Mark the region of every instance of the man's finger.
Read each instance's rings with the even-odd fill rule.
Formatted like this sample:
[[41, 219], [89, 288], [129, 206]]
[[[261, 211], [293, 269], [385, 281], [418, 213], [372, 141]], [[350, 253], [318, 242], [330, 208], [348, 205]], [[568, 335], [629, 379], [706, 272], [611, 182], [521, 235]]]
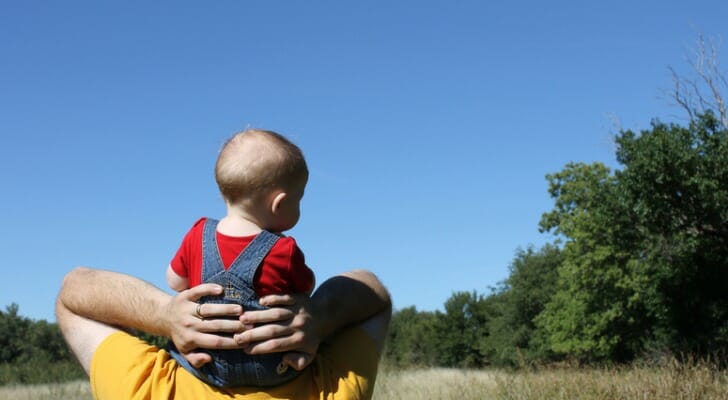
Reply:
[[183, 354], [183, 356], [193, 367], [198, 368], [212, 360], [211, 356], [209, 354], [200, 352], [192, 352]]
[[200, 322], [198, 326], [200, 332], [211, 332], [215, 333], [219, 332], [232, 333], [236, 333], [244, 331], [247, 327], [237, 319], [207, 319]]
[[231, 337], [221, 336], [213, 334], [201, 334], [195, 341], [197, 347], [207, 349], [236, 349], [242, 347]]
[[287, 326], [275, 324], [268, 324], [266, 325], [259, 326], [234, 335], [235, 342], [241, 345], [249, 345], [256, 342], [266, 341], [270, 341], [276, 338], [292, 334], [291, 329]]
[[271, 339], [261, 342], [252, 343], [242, 349], [247, 353], [253, 355], [264, 354], [294, 350], [298, 343], [293, 340], [289, 337], [281, 337], [279, 338]]
[[275, 306], [283, 306], [292, 305], [296, 304], [296, 300], [293, 296], [286, 294], [272, 294], [262, 297], [259, 301], [260, 304], [270, 307]]
[[[243, 310], [241, 306], [237, 304], [228, 304], [207, 303], [196, 306], [195, 317], [206, 319], [224, 317], [238, 317], [242, 314]], [[198, 311], [200, 315], [196, 315]]]
[[296, 315], [293, 311], [283, 308], [273, 308], [269, 309], [254, 311], [246, 311], [241, 315], [240, 320], [243, 324], [249, 325], [264, 324], [274, 322], [278, 322], [292, 319]]
[[299, 371], [303, 370], [307, 366], [313, 361], [314, 357], [315, 356], [299, 352], [289, 352], [284, 354], [283, 361], [290, 366]]
[[209, 283], [205, 283], [183, 291], [178, 294], [178, 296], [186, 300], [194, 302], [198, 300], [202, 297], [210, 295], [217, 295], [221, 294], [223, 289], [221, 285]]

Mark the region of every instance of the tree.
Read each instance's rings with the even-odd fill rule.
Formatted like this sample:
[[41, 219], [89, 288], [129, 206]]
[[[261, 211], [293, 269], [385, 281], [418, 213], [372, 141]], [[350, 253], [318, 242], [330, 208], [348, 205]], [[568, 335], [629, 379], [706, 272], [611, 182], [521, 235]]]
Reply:
[[26, 347], [24, 340], [25, 333], [27, 332], [31, 321], [18, 314], [19, 306], [13, 303], [6, 307], [6, 312], [0, 311], [0, 363], [6, 363], [13, 362], [22, 356]]
[[631, 357], [635, 346], [633, 335], [639, 331], [643, 308], [639, 293], [640, 275], [630, 262], [630, 244], [636, 234], [628, 208], [621, 198], [621, 186], [609, 168], [600, 163], [591, 164], [571, 163], [561, 172], [548, 176], [550, 194], [555, 200], [554, 210], [543, 215], [540, 225], [543, 231], [552, 231], [564, 237], [563, 262], [559, 268], [559, 288], [536, 321], [552, 351], [589, 360], [614, 359], [621, 360]]
[[436, 365], [439, 348], [437, 344], [436, 314], [432, 312], [419, 312], [412, 306], [397, 311], [393, 314], [389, 329], [385, 356], [388, 362], [399, 367], [419, 367]]
[[0, 385], [11, 383], [34, 383], [55, 382], [81, 378], [86, 374], [73, 359], [68, 351], [57, 324], [47, 322], [43, 320], [37, 322], [18, 314], [19, 306], [14, 303], [6, 307], [6, 312], [0, 311]]
[[536, 330], [535, 319], [544, 309], [546, 304], [550, 301], [557, 289], [558, 269], [562, 261], [561, 250], [555, 245], [548, 244], [536, 251], [532, 246], [525, 250], [519, 249], [510, 267], [509, 277], [504, 281], [499, 289], [485, 300], [489, 316], [488, 321], [489, 335], [484, 339], [483, 346], [484, 352], [490, 361], [498, 365], [515, 365], [539, 359], [546, 359], [550, 357], [550, 350]]
[[561, 172], [548, 176], [551, 196], [555, 199], [555, 208], [542, 216], [541, 229], [562, 235], [565, 239], [564, 261], [559, 269], [559, 289], [537, 320], [537, 326], [543, 330], [553, 351], [590, 360], [629, 360], [652, 345], [677, 352], [684, 351], [704, 353], [726, 348], [728, 344], [728, 250], [728, 148], [726, 127], [709, 111], [696, 117], [687, 127], [653, 121], [652, 129], [640, 132], [624, 131], [617, 136], [617, 158], [624, 168], [613, 173], [601, 164], [570, 164]]
[[617, 175], [625, 191], [625, 201], [631, 205], [634, 220], [640, 228], [639, 256], [650, 279], [648, 312], [655, 317], [654, 341], [657, 345], [670, 347], [676, 351], [707, 352], [728, 348], [728, 232], [728, 132], [725, 125], [710, 111], [696, 116], [687, 127], [655, 123], [650, 131], [642, 131], [639, 136], [628, 130], [617, 138], [618, 147], [617, 158], [627, 167]]
[[467, 368], [484, 366], [487, 361], [482, 353], [480, 343], [487, 334], [487, 315], [485, 307], [484, 297], [473, 290], [472, 292], [456, 292], [444, 303], [445, 313], [439, 315], [437, 322], [439, 357], [438, 361], [440, 365], [451, 367], [462, 367]]

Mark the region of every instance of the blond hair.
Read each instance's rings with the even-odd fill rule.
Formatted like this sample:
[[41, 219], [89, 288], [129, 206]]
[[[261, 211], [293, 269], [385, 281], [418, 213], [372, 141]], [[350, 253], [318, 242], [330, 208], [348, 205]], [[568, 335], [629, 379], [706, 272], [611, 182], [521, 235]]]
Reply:
[[247, 129], [232, 136], [223, 146], [218, 157], [215, 168], [215, 177], [220, 191], [224, 198], [231, 203], [235, 204], [243, 200], [252, 199], [268, 190], [279, 188], [286, 189], [292, 184], [308, 177], [308, 171], [304, 156], [300, 148], [278, 133], [266, 130], [252, 129]]

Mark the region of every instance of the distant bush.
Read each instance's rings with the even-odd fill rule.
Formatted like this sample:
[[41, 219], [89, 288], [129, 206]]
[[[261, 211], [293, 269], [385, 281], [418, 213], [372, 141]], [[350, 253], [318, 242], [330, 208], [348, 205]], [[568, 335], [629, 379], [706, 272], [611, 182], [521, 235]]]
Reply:
[[84, 378], [85, 374], [68, 350], [57, 325], [43, 320], [35, 321], [18, 314], [18, 305], [14, 303], [6, 307], [6, 311], [0, 311], [0, 385], [60, 382]]

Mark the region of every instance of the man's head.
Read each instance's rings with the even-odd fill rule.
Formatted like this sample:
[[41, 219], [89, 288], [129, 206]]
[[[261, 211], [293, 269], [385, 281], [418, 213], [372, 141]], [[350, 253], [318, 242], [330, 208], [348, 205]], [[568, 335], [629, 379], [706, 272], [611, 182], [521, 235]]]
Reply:
[[277, 231], [287, 230], [295, 225], [299, 216], [299, 205], [308, 177], [308, 171], [304, 156], [299, 148], [284, 137], [271, 131], [248, 129], [233, 136], [225, 143], [218, 157], [215, 169], [215, 176], [220, 191], [228, 206], [238, 207], [250, 213], [271, 215], [255, 215], [259, 223], [270, 225], [261, 228]]

